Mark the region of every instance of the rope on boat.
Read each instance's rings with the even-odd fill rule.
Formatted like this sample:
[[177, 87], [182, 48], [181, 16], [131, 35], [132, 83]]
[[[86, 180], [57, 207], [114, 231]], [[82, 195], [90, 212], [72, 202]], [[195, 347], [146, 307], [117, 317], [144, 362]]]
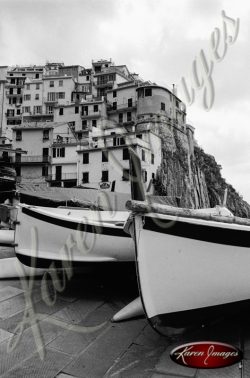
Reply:
[[232, 224], [237, 224], [246, 226], [250, 226], [250, 219], [233, 216], [228, 216], [216, 215], [199, 212], [199, 213], [192, 209], [184, 209], [176, 208], [172, 206], [157, 204], [152, 204], [145, 202], [132, 200], [128, 200], [126, 204], [126, 208], [131, 211], [135, 213], [157, 213], [165, 215], [169, 215], [179, 217], [200, 219], [204, 220], [213, 221]]

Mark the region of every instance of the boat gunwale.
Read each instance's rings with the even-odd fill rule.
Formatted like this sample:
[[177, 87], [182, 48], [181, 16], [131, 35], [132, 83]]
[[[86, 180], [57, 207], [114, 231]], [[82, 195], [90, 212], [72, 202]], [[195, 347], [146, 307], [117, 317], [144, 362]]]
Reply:
[[181, 218], [190, 219], [194, 219], [207, 221], [211, 222], [222, 223], [229, 225], [234, 225], [245, 226], [250, 228], [250, 219], [233, 216], [214, 215], [200, 212], [197, 212], [197, 210], [201, 211], [203, 209], [195, 209], [179, 208], [171, 206], [154, 203], [143, 201], [129, 200], [126, 204], [126, 208], [136, 214], [146, 215], [151, 214], [156, 214], [170, 216], [175, 217], [177, 221]]
[[166, 219], [150, 216], [150, 214], [134, 214], [134, 218], [138, 217], [142, 219], [142, 230], [144, 231], [160, 233], [179, 238], [197, 240], [206, 243], [212, 243], [237, 247], [250, 248], [250, 238], [246, 238], [245, 235], [249, 236], [250, 228], [246, 229], [241, 226], [241, 228], [232, 228], [236, 225], [230, 225], [226, 224], [218, 223], [213, 224], [203, 221], [203, 223], [199, 222], [189, 222], [185, 219], [181, 220], [178, 218], [174, 220], [170, 219], [170, 216]]
[[[20, 204], [18, 205], [22, 210], [23, 208], [28, 209], [40, 214], [51, 217], [59, 218], [63, 220], [71, 221], [68, 216], [70, 214], [63, 214], [51, 211], [45, 209], [51, 209], [51, 208], [35, 206], [31, 205]], [[117, 223], [121, 223], [125, 224], [127, 219], [125, 220], [102, 220], [101, 217], [98, 220], [94, 219], [88, 219], [84, 214], [84, 217], [82, 218], [75, 217], [71, 218], [73, 222], [77, 222], [81, 223], [86, 220], [90, 223], [87, 224], [96, 223], [95, 226], [107, 224], [110, 225], [114, 225], [118, 227]], [[86, 208], [78, 208], [71, 207], [70, 206], [69, 211], [75, 211], [99, 212], [99, 210], [94, 210]], [[127, 216], [129, 216], [129, 212], [125, 211], [117, 211], [123, 213], [127, 213]], [[110, 212], [108, 210], [106, 211], [100, 211], [100, 213], [106, 212]], [[64, 210], [66, 210], [66, 207], [64, 207]], [[120, 225], [119, 225], [119, 227], [124, 227]]]
[[83, 220], [76, 219], [72, 220], [67, 219], [53, 216], [53, 214], [45, 214], [27, 206], [21, 206], [22, 213], [26, 215], [37, 219], [43, 222], [50, 223], [60, 227], [68, 228], [76, 231], [93, 233], [100, 234], [105, 236], [124, 237], [126, 238], [131, 236], [124, 232], [123, 226], [119, 225], [114, 225], [121, 222], [117, 221], [112, 224], [110, 223], [100, 222], [87, 222]]

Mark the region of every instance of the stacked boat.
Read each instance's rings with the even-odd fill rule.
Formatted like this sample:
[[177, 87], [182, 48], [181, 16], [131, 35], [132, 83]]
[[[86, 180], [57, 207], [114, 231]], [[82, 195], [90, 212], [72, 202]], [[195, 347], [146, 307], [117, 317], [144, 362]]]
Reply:
[[52, 261], [99, 262], [136, 261], [141, 300], [146, 316], [155, 328], [166, 326], [180, 327], [199, 322], [204, 322], [227, 311], [231, 311], [232, 306], [244, 304], [250, 299], [250, 220], [236, 217], [223, 205], [210, 209], [186, 209], [152, 203], [146, 200], [141, 181], [141, 169], [139, 157], [130, 149], [130, 168], [132, 195], [132, 200], [127, 203], [127, 211], [102, 211], [78, 208], [51, 208], [21, 204], [17, 206], [17, 216], [13, 223], [15, 224], [15, 233], [12, 237], [16, 253], [21, 262], [30, 266], [35, 257], [38, 266], [43, 267]]

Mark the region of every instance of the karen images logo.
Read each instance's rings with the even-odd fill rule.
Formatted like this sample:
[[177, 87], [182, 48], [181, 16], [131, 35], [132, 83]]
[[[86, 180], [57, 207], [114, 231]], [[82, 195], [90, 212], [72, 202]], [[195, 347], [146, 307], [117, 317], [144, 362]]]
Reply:
[[225, 367], [229, 366], [241, 361], [243, 357], [242, 352], [237, 348], [231, 345], [223, 343], [217, 342], [212, 342], [207, 341], [203, 342], [197, 342], [184, 344], [175, 348], [171, 351], [170, 356], [173, 361], [183, 366], [202, 369], [209, 369]]

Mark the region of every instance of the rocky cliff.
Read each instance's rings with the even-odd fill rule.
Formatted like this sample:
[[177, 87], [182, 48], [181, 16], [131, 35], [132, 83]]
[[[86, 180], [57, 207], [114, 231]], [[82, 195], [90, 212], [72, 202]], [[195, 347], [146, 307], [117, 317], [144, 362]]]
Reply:
[[228, 189], [227, 201], [226, 205], [235, 215], [250, 218], [250, 205], [242, 199], [242, 198], [231, 185], [227, 183], [221, 175], [221, 166], [217, 164], [213, 156], [206, 154], [194, 141], [194, 129], [188, 125], [186, 129], [178, 127], [172, 124], [161, 122], [159, 129], [162, 140], [163, 159], [162, 164], [158, 172], [155, 188], [155, 195], [166, 196], [167, 203], [183, 207], [196, 208], [212, 207], [222, 204], [224, 196], [225, 189]]

